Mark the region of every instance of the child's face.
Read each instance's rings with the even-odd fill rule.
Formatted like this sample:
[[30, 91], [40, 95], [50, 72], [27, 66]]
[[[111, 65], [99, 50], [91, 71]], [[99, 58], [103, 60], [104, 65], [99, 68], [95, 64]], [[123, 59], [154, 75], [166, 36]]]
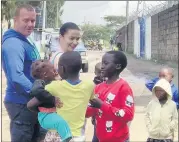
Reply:
[[169, 82], [171, 82], [173, 77], [171, 73], [166, 69], [162, 69], [164, 70], [161, 70], [159, 74], [159, 78], [164, 78]]
[[106, 53], [102, 58], [102, 62], [101, 73], [103, 77], [108, 77], [108, 78], [112, 76], [113, 76], [114, 72], [115, 74], [117, 70], [116, 69], [116, 64], [114, 62], [114, 56], [111, 54]]
[[44, 67], [41, 74], [43, 75], [41, 75], [43, 80], [48, 81], [52, 81], [56, 79], [54, 78], [58, 75], [55, 69], [54, 70], [54, 66], [50, 63], [46, 63], [48, 64], [44, 65]]
[[167, 98], [167, 93], [166, 93], [164, 89], [163, 91], [163, 89], [159, 87], [155, 87], [155, 91], [156, 97], [157, 97], [159, 101], [166, 100]]

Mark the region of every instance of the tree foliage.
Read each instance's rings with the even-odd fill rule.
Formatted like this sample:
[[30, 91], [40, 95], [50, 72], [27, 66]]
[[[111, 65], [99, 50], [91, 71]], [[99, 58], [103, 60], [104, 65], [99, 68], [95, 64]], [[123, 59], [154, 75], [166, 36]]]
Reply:
[[123, 23], [126, 19], [126, 17], [122, 16], [108, 15], [110, 16], [105, 16], [104, 19], [107, 23], [107, 26], [114, 28], [118, 26]]
[[[11, 26], [11, 22], [9, 21], [13, 18], [15, 11], [15, 10], [18, 5], [27, 3], [35, 7], [37, 7], [37, 6], [42, 8], [43, 1], [33, 0], [35, 1], [23, 0], [25, 1], [15, 0], [4, 0], [2, 1], [1, 2], [1, 21], [2, 21], [4, 17], [5, 19], [8, 23], [8, 28], [12, 27]], [[61, 8], [64, 4], [64, 0], [51, 0], [53, 1], [48, 0], [46, 6], [47, 10], [46, 11], [47, 16], [46, 19], [47, 19], [46, 24], [48, 28], [52, 28], [59, 27], [61, 24], [60, 16], [63, 14], [63, 10]], [[58, 7], [58, 14], [57, 13], [57, 5]], [[57, 18], [57, 14], [58, 16]]]
[[83, 30], [83, 34], [82, 38], [83, 42], [90, 40], [97, 41], [100, 39], [107, 40], [111, 39], [110, 38], [110, 36], [112, 32], [112, 30], [108, 27], [100, 25], [89, 24], [85, 24], [81, 26], [82, 32]]
[[25, 0], [27, 1], [12, 0], [11, 1], [9, 0], [5, 0], [1, 1], [1, 21], [2, 21], [4, 17], [5, 19], [8, 23], [8, 28], [11, 28], [11, 24], [10, 20], [13, 18], [15, 11], [15, 10], [18, 5], [27, 3], [30, 4], [35, 7], [38, 6], [40, 6], [41, 2], [39, 1], [29, 1]]
[[15, 11], [14, 11], [16, 4], [16, 2], [14, 1], [1, 1], [1, 21], [2, 21], [4, 17], [5, 19], [8, 23], [8, 28], [12, 27], [11, 26], [11, 22], [10, 21], [13, 17], [13, 15]]
[[[64, 4], [65, 3], [64, 0], [52, 0], [50, 1], [51, 0], [47, 1], [46, 5], [47, 9], [47, 14], [46, 12], [47, 16], [46, 19], [47, 19], [46, 23], [46, 27], [51, 28], [59, 28], [62, 23], [60, 19], [60, 17], [63, 13], [62, 7]], [[57, 15], [57, 11], [58, 9], [58, 13]]]

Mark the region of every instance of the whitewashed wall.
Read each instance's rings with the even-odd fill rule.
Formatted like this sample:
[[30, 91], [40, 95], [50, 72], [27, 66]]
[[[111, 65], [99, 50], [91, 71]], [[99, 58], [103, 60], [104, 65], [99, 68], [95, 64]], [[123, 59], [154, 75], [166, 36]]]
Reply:
[[146, 24], [145, 39], [145, 45], [146, 43], [145, 48], [145, 59], [150, 60], [151, 58], [151, 17], [147, 17], [146, 20]]
[[134, 55], [137, 55], [135, 56], [140, 57], [140, 27], [138, 21], [138, 20], [137, 18], [134, 22]]

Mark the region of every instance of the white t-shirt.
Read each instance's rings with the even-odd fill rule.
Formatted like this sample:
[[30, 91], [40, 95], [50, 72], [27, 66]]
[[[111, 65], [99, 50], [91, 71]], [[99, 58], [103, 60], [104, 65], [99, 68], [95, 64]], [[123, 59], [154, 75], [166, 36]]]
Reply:
[[57, 51], [53, 53], [52, 54], [52, 55], [50, 59], [51, 63], [53, 64], [55, 69], [58, 70], [58, 63], [60, 56], [64, 53], [61, 51]]

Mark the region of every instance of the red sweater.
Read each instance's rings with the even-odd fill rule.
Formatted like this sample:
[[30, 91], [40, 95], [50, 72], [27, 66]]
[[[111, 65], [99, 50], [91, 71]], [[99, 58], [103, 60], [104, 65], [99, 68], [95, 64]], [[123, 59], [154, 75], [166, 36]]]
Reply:
[[132, 121], [132, 120], [134, 116], [134, 100], [132, 90], [128, 84], [127, 82], [122, 79], [119, 79], [119, 80], [112, 84], [106, 84], [106, 82], [100, 84], [95, 87], [95, 94], [98, 94], [100, 99], [104, 102], [100, 109], [92, 108], [93, 107], [88, 107], [87, 111], [86, 116], [87, 117], [95, 116], [96, 120], [96, 133], [98, 138], [100, 142], [125, 142], [129, 137], [129, 133], [128, 122]]

